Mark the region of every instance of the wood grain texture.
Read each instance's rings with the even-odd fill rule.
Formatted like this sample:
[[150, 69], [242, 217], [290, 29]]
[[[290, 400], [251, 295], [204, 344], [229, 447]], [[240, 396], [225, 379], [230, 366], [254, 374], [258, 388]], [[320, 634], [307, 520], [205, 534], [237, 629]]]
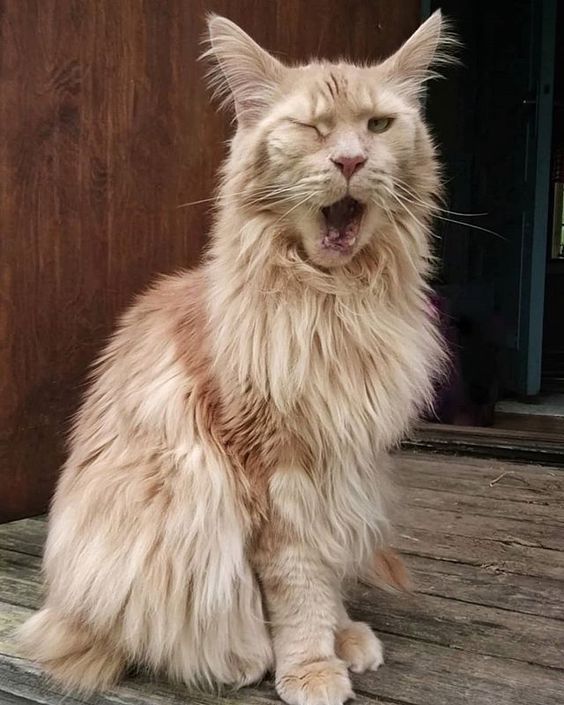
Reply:
[[417, 487], [408, 487], [410, 480], [406, 479], [403, 495], [406, 504], [412, 507], [437, 509], [443, 511], [455, 511], [473, 516], [483, 516], [489, 518], [504, 518], [524, 522], [525, 531], [530, 523], [552, 527], [558, 527], [564, 531], [564, 515], [556, 515], [549, 503], [530, 500], [526, 501], [496, 497], [489, 497], [484, 494], [477, 496], [465, 495], [455, 492], [442, 489], [440, 491]]
[[509, 573], [534, 576], [542, 579], [549, 578], [557, 580], [564, 580], [564, 554], [558, 551], [533, 547], [519, 543], [506, 543], [482, 537], [470, 537], [453, 534], [443, 533], [441, 527], [421, 528], [411, 527], [406, 522], [400, 528], [397, 543], [400, 550], [406, 554], [459, 562], [493, 572]]
[[451, 425], [423, 422], [403, 444], [403, 448], [424, 452], [450, 453], [454, 455], [475, 456], [484, 459], [496, 458], [509, 462], [541, 464], [560, 467], [564, 467], [564, 447], [560, 436], [556, 434], [530, 430], [526, 432], [506, 428]]
[[407, 561], [418, 592], [422, 594], [436, 595], [470, 603], [490, 606], [521, 613], [552, 617], [564, 621], [564, 593], [562, 580], [551, 578], [509, 573], [493, 565], [475, 566], [453, 560], [444, 560], [412, 554], [404, 557]]
[[[564, 573], [559, 574], [564, 548], [547, 550], [518, 543], [512, 546], [509, 561], [503, 537], [509, 519], [507, 506], [484, 523], [492, 502], [484, 490], [484, 481], [510, 471], [516, 490], [525, 484], [534, 491], [535, 503], [530, 507], [544, 507], [541, 529], [555, 526], [561, 511], [560, 499], [551, 492], [564, 476], [564, 471], [537, 467], [430, 456], [399, 455], [396, 469], [400, 477], [410, 481], [401, 543], [406, 542], [412, 549], [404, 555], [417, 587], [414, 594], [389, 594], [361, 585], [353, 589], [348, 597], [351, 616], [368, 622], [379, 633], [386, 650], [386, 665], [377, 672], [353, 677], [359, 705], [549, 705], [561, 705], [564, 674]], [[61, 702], [61, 692], [42, 677], [36, 667], [18, 658], [11, 633], [38, 603], [40, 593], [39, 553], [47, 527], [40, 519], [27, 519], [0, 527], [0, 592], [0, 704], [5, 693], [26, 703], [50, 705]], [[268, 705], [278, 702], [270, 679], [258, 687], [219, 696], [193, 692], [137, 674], [112, 691], [86, 699], [65, 695], [67, 705], [179, 705], [186, 702], [195, 705]], [[448, 512], [465, 516], [464, 533], [455, 533], [458, 524], [434, 513], [447, 499], [451, 508]], [[461, 489], [444, 492], [436, 483], [451, 472]], [[419, 491], [429, 509], [426, 522], [423, 506], [418, 505], [419, 516], [409, 512]], [[522, 508], [524, 524], [530, 523], [525, 503]], [[549, 567], [548, 556], [553, 556], [554, 568]]]
[[281, 58], [302, 59], [315, 55], [373, 60], [393, 50], [418, 24], [420, 3], [415, 0], [347, 0], [0, 0], [0, 340], [0, 521], [45, 511], [64, 452], [64, 440], [70, 414], [76, 409], [86, 370], [109, 332], [118, 313], [159, 273], [196, 264], [205, 245], [210, 213], [206, 204], [180, 209], [178, 204], [210, 197], [229, 131], [228, 120], [210, 105], [202, 77], [206, 69], [197, 61], [206, 12], [212, 10], [234, 19]]
[[40, 522], [35, 519], [27, 519], [14, 523], [10, 523], [0, 524], [0, 549], [5, 549], [33, 556], [41, 556], [45, 540], [46, 526], [44, 522]]

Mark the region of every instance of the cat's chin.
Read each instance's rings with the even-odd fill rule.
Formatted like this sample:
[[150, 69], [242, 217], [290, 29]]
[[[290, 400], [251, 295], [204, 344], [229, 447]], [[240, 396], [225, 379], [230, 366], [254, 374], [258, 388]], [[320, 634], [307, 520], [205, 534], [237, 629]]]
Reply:
[[344, 266], [357, 256], [363, 246], [357, 237], [350, 247], [337, 249], [329, 248], [323, 246], [323, 241], [318, 238], [315, 242], [310, 242], [308, 246], [304, 244], [303, 251], [305, 258], [318, 267], [325, 269], [333, 269]]

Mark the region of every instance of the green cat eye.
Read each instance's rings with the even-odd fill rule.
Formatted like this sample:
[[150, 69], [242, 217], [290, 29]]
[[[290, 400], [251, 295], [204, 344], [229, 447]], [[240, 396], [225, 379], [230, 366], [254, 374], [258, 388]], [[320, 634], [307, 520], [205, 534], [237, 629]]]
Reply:
[[391, 126], [393, 119], [388, 117], [377, 118], [375, 117], [368, 120], [368, 128], [371, 132], [376, 133], [381, 133], [387, 130]]

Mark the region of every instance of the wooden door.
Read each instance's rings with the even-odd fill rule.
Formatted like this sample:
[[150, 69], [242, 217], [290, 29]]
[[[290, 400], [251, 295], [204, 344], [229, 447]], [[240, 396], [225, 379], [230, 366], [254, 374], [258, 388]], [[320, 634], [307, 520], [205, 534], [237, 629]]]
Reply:
[[313, 55], [374, 59], [393, 50], [419, 23], [419, 0], [147, 0], [0, 0], [0, 521], [44, 512], [64, 456], [65, 434], [83, 388], [86, 370], [112, 327], [115, 317], [156, 274], [196, 264], [206, 240], [209, 217], [206, 205], [178, 209], [180, 203], [206, 198], [211, 194], [230, 125], [210, 106], [203, 79], [205, 67], [197, 61], [206, 12], [212, 10], [230, 17], [281, 58], [305, 59]]

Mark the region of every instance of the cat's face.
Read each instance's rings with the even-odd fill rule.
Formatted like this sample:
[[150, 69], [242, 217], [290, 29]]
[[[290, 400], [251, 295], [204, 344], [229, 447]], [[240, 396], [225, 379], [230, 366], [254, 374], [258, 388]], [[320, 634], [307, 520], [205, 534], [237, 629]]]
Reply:
[[239, 129], [233, 143], [233, 155], [245, 174], [243, 179], [249, 202], [256, 208], [268, 209], [278, 217], [285, 234], [296, 240], [306, 257], [319, 266], [334, 267], [348, 262], [392, 220], [391, 212], [419, 198], [412, 185], [418, 170], [429, 168], [432, 150], [420, 113], [419, 99], [421, 87], [437, 54], [437, 48], [444, 37], [440, 15], [436, 13], [396, 54], [378, 66], [360, 67], [345, 63], [316, 62], [300, 67], [286, 67], [264, 51], [235, 25], [222, 18], [214, 17], [210, 19], [211, 51], [218, 62], [220, 73], [214, 73], [214, 80], [235, 106]]
[[331, 266], [342, 264], [355, 255], [377, 231], [387, 217], [386, 209], [394, 206], [394, 182], [402, 177], [406, 161], [413, 156], [420, 119], [416, 108], [375, 78], [373, 69], [327, 64], [291, 70], [286, 96], [272, 107], [254, 133], [263, 152], [259, 180], [262, 185], [272, 187], [284, 218], [291, 223], [308, 257], [317, 264]]

